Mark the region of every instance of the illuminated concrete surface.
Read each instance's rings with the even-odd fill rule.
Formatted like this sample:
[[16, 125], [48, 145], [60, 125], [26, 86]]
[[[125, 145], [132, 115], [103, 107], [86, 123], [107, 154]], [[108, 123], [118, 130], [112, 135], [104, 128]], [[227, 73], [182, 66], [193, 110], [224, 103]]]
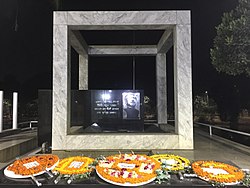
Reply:
[[[136, 153], [140, 153], [147, 154], [151, 152], [156, 153], [170, 153], [183, 156], [191, 160], [191, 161], [196, 160], [214, 160], [227, 162], [231, 162], [241, 168], [245, 168], [250, 169], [250, 151], [249, 147], [246, 147], [236, 143], [232, 143], [229, 141], [219, 138], [215, 136], [211, 139], [208, 134], [195, 128], [194, 141], [195, 150], [153, 150], [155, 151], [147, 150], [132, 150]], [[106, 156], [109, 155], [118, 153], [118, 150], [100, 150], [96, 151], [90, 150], [86, 150], [84, 151], [76, 151], [72, 152], [66, 151], [55, 151], [52, 153], [59, 155], [60, 159], [61, 158], [78, 155], [82, 155], [86, 156], [95, 157], [102, 155]], [[15, 143], [18, 145], [22, 139], [27, 139], [28, 137], [32, 137], [36, 136], [36, 132], [27, 132], [24, 134], [18, 134], [12, 137], [11, 141], [4, 138], [0, 138], [0, 149], [10, 144], [10, 141], [13, 145]], [[4, 167], [12, 161], [9, 161], [4, 163], [0, 163], [0, 168]], [[126, 152], [128, 153], [132, 151], [128, 150], [119, 150], [122, 152]], [[27, 154], [34, 154], [34, 152], [30, 152], [32, 153]]]
[[23, 131], [15, 134], [13, 131], [13, 135], [6, 136], [2, 137], [0, 137], [0, 164], [4, 165], [8, 163], [13, 159], [15, 159], [15, 158], [23, 155], [37, 148], [38, 148], [37, 135], [37, 130], [30, 130], [26, 131]]
[[[214, 136], [211, 139], [208, 134], [195, 128], [194, 141], [194, 150], [152, 150], [154, 151], [148, 150], [132, 150], [136, 153], [141, 153], [145, 154], [154, 153], [170, 153], [182, 156], [187, 158], [192, 161], [197, 160], [213, 160], [225, 162], [232, 163], [243, 169], [250, 169], [250, 148], [218, 137]], [[101, 155], [108, 156], [106, 155], [118, 154], [118, 152], [126, 152], [130, 154], [131, 150], [100, 150], [96, 151], [92, 150], [87, 150], [85, 151], [76, 151], [72, 152], [64, 151], [54, 151], [53, 153], [58, 155], [63, 158], [76, 155], [83, 155], [93, 157], [97, 157]]]

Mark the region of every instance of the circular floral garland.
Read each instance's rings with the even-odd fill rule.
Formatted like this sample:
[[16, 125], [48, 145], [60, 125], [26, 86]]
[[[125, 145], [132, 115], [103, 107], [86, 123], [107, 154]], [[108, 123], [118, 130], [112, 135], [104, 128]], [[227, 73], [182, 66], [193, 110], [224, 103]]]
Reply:
[[[194, 161], [196, 162], [192, 163], [192, 168], [195, 173], [200, 177], [206, 180], [221, 183], [237, 183], [243, 179], [244, 177], [244, 175], [243, 171], [233, 166], [221, 162], [213, 161]], [[225, 172], [227, 173], [216, 173], [216, 174], [211, 172], [213, 169], [226, 171]]]
[[65, 158], [61, 160], [60, 160], [59, 164], [55, 167], [54, 171], [56, 171], [60, 173], [61, 174], [71, 175], [74, 174], [82, 174], [93, 171], [90, 165], [94, 162], [94, 159], [88, 157], [76, 156], [75, 157], [71, 157]]
[[32, 175], [37, 174], [48, 169], [52, 168], [59, 160], [58, 156], [50, 154], [45, 154], [47, 155], [39, 155], [27, 157], [21, 159], [17, 159], [14, 163], [7, 167], [7, 170], [12, 171], [16, 174], [19, 175], [25, 176], [28, 175]]
[[177, 171], [182, 170], [190, 165], [190, 161], [186, 158], [177, 155], [169, 154], [159, 154], [150, 156], [152, 158], [160, 162], [163, 167], [164, 168], [171, 171]]
[[121, 155], [117, 155], [106, 157], [106, 159], [102, 160], [99, 161], [97, 166], [96, 167], [97, 173], [101, 175], [104, 178], [113, 182], [121, 184], [129, 183], [132, 184], [137, 184], [149, 181], [154, 179], [157, 175], [155, 171], [160, 168], [160, 163], [153, 159], [145, 155], [125, 154], [119, 154]]

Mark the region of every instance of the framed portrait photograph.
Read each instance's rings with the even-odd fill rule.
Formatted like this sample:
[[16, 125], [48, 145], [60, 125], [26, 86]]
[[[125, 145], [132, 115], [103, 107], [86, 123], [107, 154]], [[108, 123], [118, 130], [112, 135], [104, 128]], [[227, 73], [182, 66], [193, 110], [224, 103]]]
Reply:
[[140, 93], [138, 92], [123, 92], [122, 94], [122, 98], [123, 106], [122, 104], [123, 110], [123, 119], [140, 119]]

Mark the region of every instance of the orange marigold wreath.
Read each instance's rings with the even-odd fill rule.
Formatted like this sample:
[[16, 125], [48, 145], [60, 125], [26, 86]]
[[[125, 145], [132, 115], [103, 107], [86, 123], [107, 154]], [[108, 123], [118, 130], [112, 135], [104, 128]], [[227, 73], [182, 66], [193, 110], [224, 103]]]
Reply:
[[119, 154], [121, 155], [116, 155], [107, 157], [105, 160], [100, 160], [96, 168], [97, 173], [103, 177], [104, 178], [113, 182], [118, 183], [124, 184], [126, 183], [135, 184], [139, 183], [146, 182], [156, 177], [156, 172], [154, 171], [161, 168], [159, 162], [145, 155], [125, 154]]
[[17, 159], [14, 163], [7, 167], [7, 170], [12, 171], [16, 174], [25, 176], [26, 175], [31, 175], [39, 173], [46, 170], [47, 169], [49, 169], [58, 162], [59, 159], [58, 156], [50, 154], [45, 154], [47, 155], [39, 155], [27, 157], [21, 159]]
[[[244, 174], [242, 170], [241, 170], [236, 167], [221, 162], [211, 161], [197, 161], [193, 163], [192, 164], [192, 168], [195, 173], [200, 177], [204, 179], [209, 181], [213, 181], [221, 183], [237, 183], [243, 179], [244, 178]], [[221, 170], [227, 173], [222, 173], [218, 172], [217, 174], [210, 172], [214, 169]]]

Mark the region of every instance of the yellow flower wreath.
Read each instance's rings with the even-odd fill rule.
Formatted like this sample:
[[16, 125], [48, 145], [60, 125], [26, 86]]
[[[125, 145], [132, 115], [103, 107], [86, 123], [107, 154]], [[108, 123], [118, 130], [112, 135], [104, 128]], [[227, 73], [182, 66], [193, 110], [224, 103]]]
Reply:
[[92, 170], [89, 166], [92, 162], [93, 164], [94, 159], [88, 157], [76, 156], [75, 157], [71, 157], [60, 160], [59, 164], [55, 167], [54, 171], [56, 171], [60, 173], [61, 174], [83, 174]]
[[152, 158], [158, 161], [162, 164], [163, 163], [168, 164], [165, 167], [165, 169], [172, 171], [177, 171], [182, 170], [190, 165], [190, 161], [187, 159], [183, 157], [177, 155], [169, 154], [159, 154], [150, 156]]

